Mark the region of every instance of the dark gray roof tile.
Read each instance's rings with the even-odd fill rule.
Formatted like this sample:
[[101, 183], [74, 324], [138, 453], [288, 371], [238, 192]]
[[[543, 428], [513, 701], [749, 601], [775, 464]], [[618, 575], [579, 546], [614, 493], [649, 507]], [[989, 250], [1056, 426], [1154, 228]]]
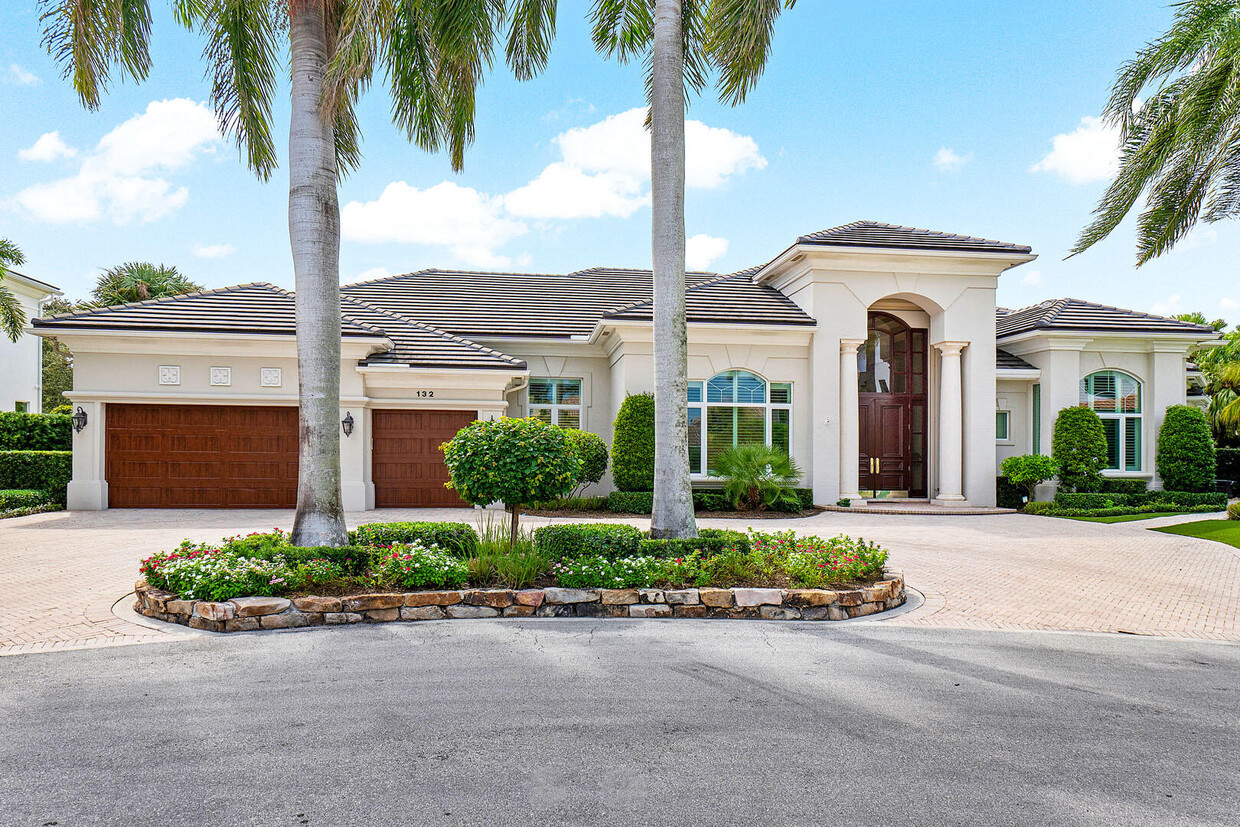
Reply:
[[[813, 326], [817, 323], [791, 300], [775, 289], [754, 284], [749, 278], [754, 269], [716, 278], [689, 287], [686, 292], [686, 317], [689, 322], [704, 322], [746, 324], [775, 324]], [[647, 320], [652, 319], [653, 299], [647, 299], [603, 313], [604, 318]]]
[[996, 368], [1000, 370], [1028, 370], [1035, 371], [1039, 369], [1021, 358], [1002, 349], [996, 349]]
[[863, 220], [802, 236], [797, 240], [797, 244], [819, 244], [823, 245], [970, 252], [989, 252], [1011, 254], [1031, 254], [1031, 247], [1027, 246], [943, 232]]
[[342, 306], [352, 317], [375, 327], [382, 328], [395, 345], [391, 350], [371, 355], [360, 361], [361, 365], [398, 365], [418, 368], [523, 370], [527, 365], [522, 361], [424, 324], [409, 320], [357, 300], [346, 297], [342, 299]]
[[1028, 307], [996, 314], [997, 337], [1001, 338], [1035, 330], [1162, 333], [1176, 333], [1214, 336], [1215, 332], [1209, 325], [1199, 325], [1152, 314], [1103, 305], [1072, 298], [1051, 299]]

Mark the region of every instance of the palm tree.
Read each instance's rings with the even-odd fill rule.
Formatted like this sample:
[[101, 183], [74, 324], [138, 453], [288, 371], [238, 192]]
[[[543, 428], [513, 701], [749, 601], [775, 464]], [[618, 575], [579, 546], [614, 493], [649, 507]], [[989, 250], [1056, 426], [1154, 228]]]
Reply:
[[1202, 219], [1209, 223], [1240, 215], [1240, 95], [1240, 3], [1235, 0], [1187, 0], [1179, 5], [1170, 31], [1144, 48], [1121, 68], [1104, 113], [1105, 120], [1120, 129], [1122, 144], [1119, 171], [1096, 209], [1094, 220], [1082, 233], [1071, 254], [1079, 253], [1111, 234], [1145, 192], [1146, 202], [1137, 224], [1137, 266], [1171, 249]]
[[[339, 432], [340, 331], [338, 179], [360, 162], [360, 135], [354, 107], [378, 68], [389, 80], [395, 122], [417, 146], [432, 152], [447, 147], [457, 171], [474, 136], [475, 89], [491, 64], [500, 25], [508, 16], [507, 59], [519, 78], [531, 77], [545, 66], [555, 23], [555, 0], [489, 0], [460, 0], [452, 3], [405, 0], [170, 0], [177, 21], [205, 37], [204, 57], [213, 78], [211, 100], [223, 131], [235, 139], [251, 170], [266, 181], [278, 163], [272, 132], [272, 110], [286, 34], [291, 82], [289, 226], [295, 279], [301, 446], [297, 510], [291, 539], [299, 546], [343, 545], [347, 539], [340, 493]], [[97, 109], [114, 67], [140, 81], [149, 75], [150, 0], [43, 0], [44, 46], [61, 63], [85, 107]]]
[[713, 69], [720, 100], [736, 106], [743, 102], [763, 72], [769, 55], [774, 22], [784, 9], [794, 7], [795, 0], [647, 0], [596, 0], [592, 13], [594, 42], [599, 50], [624, 62], [638, 56], [646, 60], [651, 132], [652, 238], [656, 456], [651, 536], [655, 538], [688, 538], [697, 536], [689, 471], [687, 409], [687, 327], [685, 313], [685, 221], [684, 217], [686, 88], [701, 93]]
[[202, 286], [186, 278], [175, 267], [162, 264], [156, 265], [149, 262], [129, 262], [106, 270], [100, 276], [91, 292], [93, 306], [109, 306], [177, 295], [202, 290]]
[[0, 328], [12, 342], [18, 341], [27, 322], [25, 310], [15, 295], [3, 283], [9, 267], [22, 266], [25, 262], [24, 252], [9, 239], [0, 237]]

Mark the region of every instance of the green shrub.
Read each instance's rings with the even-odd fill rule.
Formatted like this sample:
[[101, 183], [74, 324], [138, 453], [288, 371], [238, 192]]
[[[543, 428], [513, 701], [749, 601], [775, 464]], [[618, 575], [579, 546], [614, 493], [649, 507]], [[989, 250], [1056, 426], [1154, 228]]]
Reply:
[[45, 413], [53, 415], [72, 415], [73, 411], [73, 406], [70, 404], [62, 404], [54, 407], [50, 410], [46, 411]]
[[466, 562], [441, 549], [431, 548], [417, 544], [398, 544], [377, 555], [373, 571], [379, 582], [385, 586], [410, 589], [437, 588], [461, 588], [468, 582], [469, 568]]
[[72, 435], [70, 417], [61, 415], [16, 412], [1, 412], [0, 417], [0, 451], [69, 451], [72, 447]]
[[1215, 448], [1217, 472], [1218, 478], [1240, 482], [1240, 448]]
[[619, 491], [611, 493], [608, 497], [608, 509], [614, 513], [630, 514], [651, 514], [653, 510], [653, 493], [637, 491]]
[[612, 464], [612, 474], [616, 487], [623, 492], [648, 492], [653, 491], [655, 450], [654, 427], [654, 399], [652, 393], [628, 395], [618, 411], [613, 427]]
[[68, 451], [0, 451], [0, 489], [33, 489], [47, 491], [51, 497], [60, 503], [64, 502], [67, 486], [72, 474], [72, 453]]
[[600, 482], [608, 467], [609, 456], [606, 444], [599, 435], [577, 429], [564, 429], [565, 436], [570, 447], [578, 461], [578, 471], [576, 477], [576, 485], [579, 492], [589, 485]]
[[1173, 504], [1182, 508], [1188, 508], [1198, 506], [1211, 506], [1218, 510], [1223, 510], [1227, 504], [1227, 497], [1225, 493], [1211, 491], [1203, 492], [1193, 492], [1164, 490], [1157, 492], [1151, 492], [1150, 497]]
[[692, 495], [695, 509], [705, 511], [729, 511], [734, 508], [721, 490], [695, 490]]
[[751, 542], [747, 535], [738, 531], [723, 529], [701, 529], [697, 539], [643, 539], [639, 546], [639, 555], [645, 557], [673, 558], [686, 557], [695, 552], [707, 556], [734, 549], [746, 552], [751, 551]]
[[1084, 509], [1094, 509], [1126, 506], [1130, 504], [1128, 495], [1078, 492], [1057, 492], [1054, 498], [1054, 503], [1057, 508]]
[[1052, 511], [1055, 507], [1054, 502], [1042, 501], [1031, 501], [1025, 503], [1022, 509], [1023, 513], [1035, 515], [1045, 514]]
[[1019, 509], [1022, 505], [1026, 496], [1024, 491], [1011, 483], [1007, 478], [1000, 476], [996, 478], [996, 503], [999, 508], [1006, 508]]
[[661, 560], [649, 557], [630, 557], [612, 560], [601, 557], [583, 557], [552, 564], [551, 571], [561, 586], [568, 588], [606, 588], [611, 589], [652, 587], [662, 579], [663, 565]]
[[356, 545], [369, 546], [389, 546], [400, 543], [436, 546], [455, 555], [464, 557], [475, 554], [478, 549], [478, 536], [474, 528], [467, 524], [458, 522], [397, 522], [393, 523], [374, 523], [361, 525], [350, 533], [350, 541]]
[[1148, 483], [1143, 479], [1109, 478], [1104, 478], [1099, 490], [1103, 493], [1125, 494], [1131, 497], [1145, 495], [1148, 491]]
[[141, 572], [152, 586], [170, 591], [183, 598], [219, 601], [242, 596], [266, 596], [286, 593], [295, 587], [296, 576], [283, 558], [269, 559], [245, 556], [236, 552], [195, 545], [186, 540], [176, 551], [153, 555], [142, 561]]
[[545, 526], [534, 531], [535, 550], [552, 563], [584, 557], [600, 557], [610, 560], [636, 556], [643, 535], [641, 531], [632, 526], [620, 524], [566, 524]]
[[1101, 420], [1094, 411], [1083, 407], [1073, 407], [1060, 410], [1054, 425], [1052, 440], [1052, 456], [1057, 466], [1060, 485], [1070, 491], [1085, 492], [1096, 490], [1102, 483], [1101, 470], [1105, 467], [1107, 459], [1107, 446], [1105, 434]]
[[339, 569], [345, 576], [361, 576], [368, 572], [376, 556], [373, 549], [360, 546], [322, 547], [303, 547], [287, 546], [276, 550], [269, 557], [282, 556], [291, 568], [308, 565], [316, 561], [327, 561]]
[[[1001, 479], [1009, 483], [1020, 492], [1015, 499], [1018, 505], [1009, 507], [1019, 507], [1021, 493], [1031, 502], [1035, 499], [1036, 486], [1054, 478], [1057, 468], [1054, 458], [1039, 454], [1029, 454], [1005, 458], [1002, 462], [1000, 468], [1002, 475]], [[1000, 487], [1001, 498], [1006, 495], [1009, 501], [1013, 499]]]
[[7, 490], [0, 490], [0, 513], [16, 509], [24, 509], [33, 508], [50, 504], [51, 500], [47, 492], [41, 490], [21, 489], [11, 489]]
[[605, 496], [597, 497], [569, 497], [543, 502], [529, 504], [529, 509], [536, 511], [604, 511], [609, 509], [609, 498]]
[[735, 445], [720, 453], [715, 462], [715, 474], [724, 479], [724, 495], [736, 508], [783, 509], [789, 508], [799, 510], [802, 499], [793, 491], [801, 476], [800, 469], [787, 453], [779, 449], [764, 445]]
[[793, 489], [800, 501], [801, 510], [805, 510], [812, 509], [814, 505], [814, 494], [812, 488], [797, 488]]
[[1156, 468], [1168, 490], [1202, 492], [1213, 491], [1215, 487], [1216, 469], [1215, 452], [1209, 424], [1203, 412], [1198, 408], [1186, 405], [1171, 405], [1166, 410], [1163, 422], [1159, 430], [1156, 458]]
[[1236, 501], [1228, 504], [1226, 509], [1227, 513], [1227, 520], [1240, 520], [1240, 501]]

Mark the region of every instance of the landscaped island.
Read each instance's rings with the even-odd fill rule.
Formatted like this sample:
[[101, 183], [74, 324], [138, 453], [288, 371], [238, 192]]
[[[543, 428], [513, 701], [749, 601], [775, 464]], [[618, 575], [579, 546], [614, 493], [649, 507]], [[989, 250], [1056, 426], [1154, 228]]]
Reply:
[[135, 610], [148, 616], [212, 631], [237, 631], [343, 623], [490, 617], [669, 617], [831, 620], [874, 614], [904, 602], [904, 579], [885, 575], [886, 551], [872, 543], [843, 536], [827, 539], [797, 536], [792, 532], [771, 533], [705, 529], [697, 540], [650, 540], [636, 527], [616, 524], [567, 524], [542, 527], [511, 544], [505, 529], [491, 522], [478, 531], [465, 523], [423, 523], [364, 524], [350, 534], [352, 545], [340, 548], [296, 548], [283, 531], [229, 538], [215, 544], [182, 543], [178, 548], [143, 560]]

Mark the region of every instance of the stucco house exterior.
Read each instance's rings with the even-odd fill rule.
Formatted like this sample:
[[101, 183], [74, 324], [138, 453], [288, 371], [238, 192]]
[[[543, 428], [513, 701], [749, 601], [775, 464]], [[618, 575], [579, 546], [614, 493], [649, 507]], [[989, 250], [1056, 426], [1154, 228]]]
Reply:
[[[800, 237], [766, 264], [731, 274], [688, 274], [691, 471], [707, 485], [714, 456], [733, 443], [760, 440], [786, 448], [803, 469], [816, 502], [903, 497], [956, 505], [994, 505], [998, 461], [1009, 454], [1048, 451], [1055, 412], [1084, 401], [1102, 414], [1113, 446], [1113, 474], [1150, 479], [1161, 411], [1186, 399], [1186, 356], [1217, 333], [1206, 327], [1065, 298], [1014, 311], [995, 307], [999, 277], [1035, 257], [1028, 246], [864, 221]], [[610, 443], [612, 422], [625, 395], [653, 390], [650, 272], [597, 268], [563, 275], [425, 270], [342, 287], [342, 485], [346, 508], [455, 505], [437, 446], [475, 418], [530, 415], [597, 433]], [[76, 434], [69, 507], [289, 507], [295, 500], [297, 460], [297, 375], [293, 295], [265, 283], [38, 319], [34, 331], [61, 338], [75, 352], [75, 390], [69, 395], [88, 415], [88, 425]]]
[[[42, 412], [42, 343], [39, 337], [25, 333], [15, 343], [0, 335], [0, 411], [15, 411]], [[62, 293], [57, 287], [8, 269], [3, 278], [3, 284], [17, 299], [29, 320], [39, 316], [41, 303]]]

